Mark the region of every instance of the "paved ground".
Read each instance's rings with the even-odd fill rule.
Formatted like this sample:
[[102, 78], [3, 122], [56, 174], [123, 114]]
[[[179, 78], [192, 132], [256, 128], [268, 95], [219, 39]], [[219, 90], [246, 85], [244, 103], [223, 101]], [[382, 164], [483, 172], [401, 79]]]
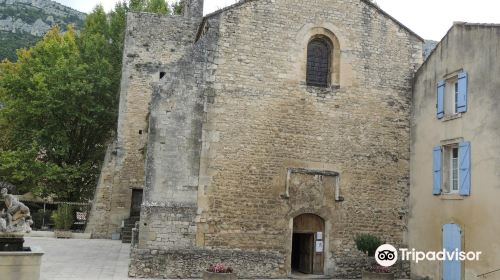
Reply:
[[[130, 244], [122, 244], [121, 241], [81, 239], [61, 239], [38, 237], [25, 237], [25, 246], [38, 246], [44, 251], [44, 255], [42, 259], [41, 276], [41, 280], [140, 280], [136, 278], [127, 278]], [[155, 280], [153, 279], [139, 279], [142, 280]]]
[[42, 260], [41, 275], [41, 280], [128, 280], [127, 274], [129, 261], [129, 256], [130, 244], [123, 244], [119, 241], [105, 240], [71, 239], [39, 238], [26, 238], [25, 246], [40, 246], [45, 253]]
[[[135, 278], [127, 278], [130, 244], [122, 244], [121, 241], [80, 239], [61, 239], [49, 238], [27, 237], [25, 242], [25, 246], [39, 246], [45, 253], [42, 259], [41, 276], [41, 280], [138, 280]], [[139, 279], [142, 280], [154, 280], [152, 279]]]

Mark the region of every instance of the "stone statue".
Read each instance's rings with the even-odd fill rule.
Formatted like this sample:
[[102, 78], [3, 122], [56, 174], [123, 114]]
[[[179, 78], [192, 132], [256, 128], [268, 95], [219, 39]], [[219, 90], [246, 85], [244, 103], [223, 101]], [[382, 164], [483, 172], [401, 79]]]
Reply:
[[5, 207], [0, 214], [0, 232], [25, 232], [27, 233], [31, 231], [31, 226], [33, 222], [31, 218], [29, 208], [12, 195], [8, 193], [8, 188], [2, 188], [0, 193], [4, 200]]

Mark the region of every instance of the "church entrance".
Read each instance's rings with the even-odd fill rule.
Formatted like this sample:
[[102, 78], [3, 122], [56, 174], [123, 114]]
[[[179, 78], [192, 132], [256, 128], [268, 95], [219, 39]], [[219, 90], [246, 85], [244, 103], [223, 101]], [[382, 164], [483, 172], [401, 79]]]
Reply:
[[297, 273], [324, 275], [324, 242], [325, 238], [324, 233], [324, 220], [319, 216], [312, 214], [303, 214], [295, 218], [293, 222], [292, 251], [291, 266], [292, 264], [292, 272]]

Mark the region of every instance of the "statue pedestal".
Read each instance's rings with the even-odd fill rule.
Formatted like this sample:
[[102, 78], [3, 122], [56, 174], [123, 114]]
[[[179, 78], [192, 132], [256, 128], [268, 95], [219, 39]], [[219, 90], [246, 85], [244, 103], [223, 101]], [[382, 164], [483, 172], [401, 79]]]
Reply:
[[4, 234], [0, 234], [0, 252], [1, 252], [24, 251], [23, 246], [24, 242], [24, 238], [23, 235], [19, 235], [9, 234], [10, 235]]
[[30, 280], [39, 280], [40, 276], [40, 269], [43, 252], [39, 247], [24, 248], [23, 245], [24, 241], [23, 234], [9, 233], [0, 233], [0, 278], [3, 279]]

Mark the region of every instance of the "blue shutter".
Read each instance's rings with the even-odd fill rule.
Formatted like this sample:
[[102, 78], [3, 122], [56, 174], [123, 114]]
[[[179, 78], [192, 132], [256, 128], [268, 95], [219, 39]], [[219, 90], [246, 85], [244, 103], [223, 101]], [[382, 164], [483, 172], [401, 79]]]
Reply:
[[458, 88], [456, 104], [456, 112], [458, 113], [462, 113], [467, 112], [467, 102], [468, 96], [467, 98], [468, 84], [468, 74], [465, 72], [460, 72], [458, 76]]
[[444, 81], [440, 81], [438, 84], [437, 89], [437, 118], [440, 119], [444, 117], [444, 107], [445, 87], [445, 83]]
[[442, 150], [441, 146], [438, 146], [433, 149], [433, 195], [437, 195], [441, 194], [441, 184], [442, 178], [441, 180], [442, 174]]
[[459, 185], [460, 195], [465, 196], [469, 196], [471, 187], [471, 142], [464, 142], [459, 144]]
[[[459, 253], [461, 250], [461, 230], [459, 226], [455, 224], [445, 224], [443, 227], [443, 249], [448, 252], [453, 252], [458, 249]], [[460, 260], [450, 260], [446, 259], [448, 260], [443, 261], [443, 280], [461, 280], [461, 264]]]

